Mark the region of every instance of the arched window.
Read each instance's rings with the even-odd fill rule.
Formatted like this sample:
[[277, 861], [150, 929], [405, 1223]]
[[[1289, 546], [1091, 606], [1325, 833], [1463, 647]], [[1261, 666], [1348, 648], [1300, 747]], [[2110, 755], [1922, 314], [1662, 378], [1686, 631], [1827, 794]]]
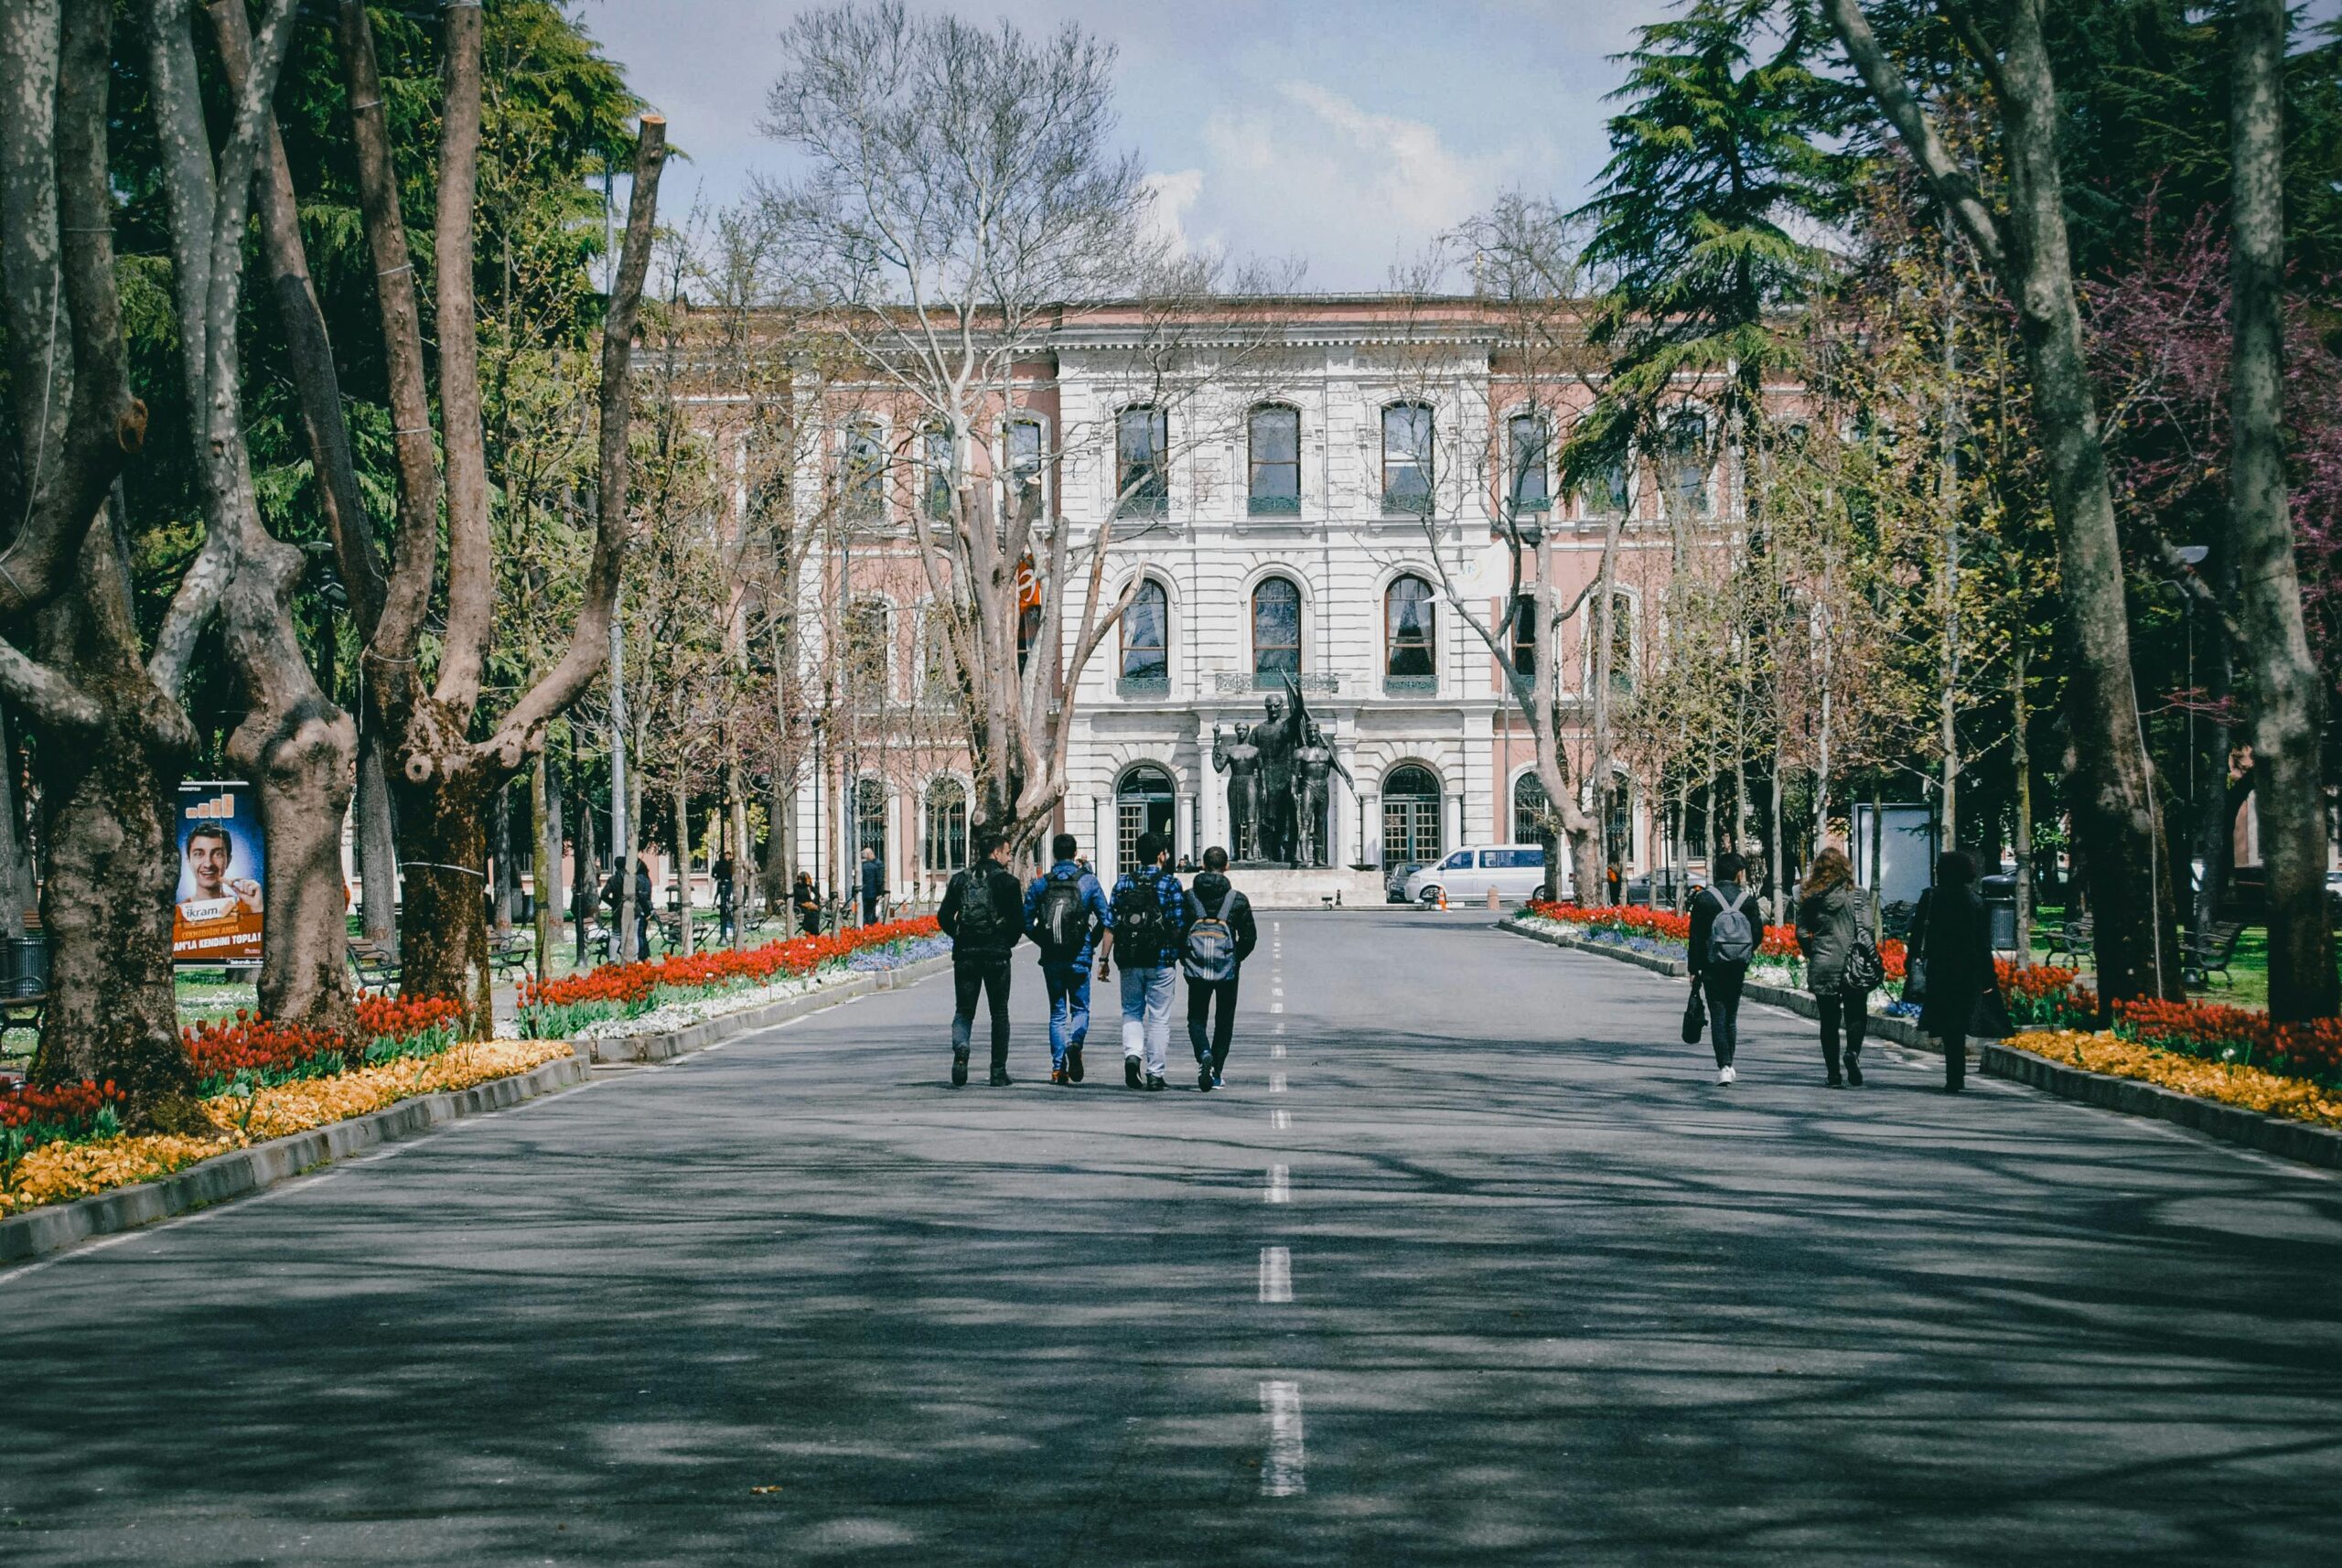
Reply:
[[1116, 424], [1116, 512], [1123, 516], [1165, 516], [1168, 510], [1167, 465], [1167, 416], [1164, 411], [1153, 405], [1139, 405], [1119, 411]]
[[1434, 414], [1429, 405], [1411, 403], [1391, 405], [1382, 412], [1382, 453], [1383, 505], [1385, 511], [1423, 515], [1432, 511], [1434, 490]]
[[1250, 470], [1248, 511], [1250, 515], [1297, 515], [1300, 510], [1299, 412], [1288, 406], [1264, 405], [1252, 410], [1249, 422]]
[[1137, 843], [1142, 833], [1153, 833], [1169, 845], [1174, 832], [1176, 791], [1171, 775], [1165, 768], [1151, 763], [1137, 764], [1125, 772], [1117, 787], [1117, 870], [1129, 873], [1138, 865]]
[[1381, 787], [1384, 865], [1387, 870], [1410, 868], [1437, 860], [1442, 854], [1441, 790], [1437, 777], [1428, 768], [1417, 764], [1402, 764], [1386, 772]]
[[882, 433], [875, 424], [858, 421], [846, 433], [842, 456], [841, 487], [842, 500], [849, 515], [864, 519], [878, 517], [883, 511], [886, 459]]
[[950, 518], [953, 505], [955, 480], [954, 444], [948, 429], [931, 426], [922, 433], [922, 504], [929, 518], [941, 520]]
[[1694, 518], [1706, 516], [1710, 509], [1708, 435], [1706, 420], [1699, 413], [1687, 413], [1677, 416], [1669, 425], [1661, 455], [1662, 484], [1671, 517]]
[[926, 795], [925, 868], [931, 873], [947, 873], [962, 869], [968, 865], [968, 800], [966, 789], [958, 779], [946, 776], [931, 781]]
[[1550, 821], [1549, 796], [1537, 774], [1532, 771], [1523, 773], [1515, 782], [1512, 792], [1512, 842], [1519, 843], [1541, 843], [1554, 831]]
[[1551, 508], [1550, 467], [1551, 444], [1548, 426], [1542, 417], [1531, 412], [1513, 415], [1509, 422], [1509, 446], [1508, 472], [1510, 503], [1514, 512], [1542, 513]]
[[1385, 592], [1386, 690], [1397, 692], [1429, 692], [1436, 690], [1435, 645], [1435, 603], [1434, 590], [1427, 580], [1411, 574], [1395, 578]]
[[1126, 694], [1161, 694], [1168, 692], [1169, 671], [1167, 654], [1167, 596], [1162, 585], [1152, 579], [1143, 580], [1120, 621], [1121, 645], [1120, 690]]
[[856, 858], [863, 848], [870, 849], [883, 868], [886, 863], [886, 829], [887, 805], [885, 787], [878, 779], [865, 778], [857, 782], [854, 789]]
[[1301, 668], [1301, 596], [1297, 585], [1288, 578], [1272, 575], [1260, 582], [1252, 596], [1252, 630], [1253, 668], [1256, 689], [1282, 689], [1286, 674], [1297, 675]]

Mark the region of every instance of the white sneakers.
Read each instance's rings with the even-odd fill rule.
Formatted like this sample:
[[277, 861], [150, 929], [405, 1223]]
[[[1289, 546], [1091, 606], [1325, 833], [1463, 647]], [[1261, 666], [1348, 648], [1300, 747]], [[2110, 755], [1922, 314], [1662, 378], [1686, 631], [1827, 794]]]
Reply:
[[1717, 1082], [1722, 1085], [1729, 1085], [1735, 1081], [1735, 1069], [1730, 1064], [1718, 1069]]

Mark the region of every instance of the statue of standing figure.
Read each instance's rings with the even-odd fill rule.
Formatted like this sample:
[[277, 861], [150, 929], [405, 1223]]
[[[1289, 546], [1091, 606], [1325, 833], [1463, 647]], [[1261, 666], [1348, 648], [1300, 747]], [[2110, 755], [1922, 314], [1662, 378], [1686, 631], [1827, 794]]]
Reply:
[[1216, 725], [1214, 730], [1213, 764], [1216, 771], [1229, 773], [1228, 794], [1230, 845], [1235, 860], [1251, 861], [1259, 855], [1258, 839], [1261, 812], [1261, 781], [1262, 748], [1250, 739], [1253, 725], [1240, 723], [1234, 729], [1232, 741], [1222, 736]]
[[1355, 780], [1335, 755], [1316, 723], [1305, 724], [1304, 745], [1295, 753], [1295, 785], [1298, 839], [1296, 846], [1296, 864], [1321, 867], [1329, 864], [1330, 847], [1327, 839], [1329, 774], [1338, 772], [1355, 789]]
[[1256, 845], [1258, 859], [1265, 864], [1286, 865], [1295, 865], [1295, 757], [1303, 738], [1298, 705], [1289, 710], [1284, 695], [1272, 693], [1264, 699], [1265, 721], [1252, 728], [1252, 738], [1261, 750], [1260, 806]]

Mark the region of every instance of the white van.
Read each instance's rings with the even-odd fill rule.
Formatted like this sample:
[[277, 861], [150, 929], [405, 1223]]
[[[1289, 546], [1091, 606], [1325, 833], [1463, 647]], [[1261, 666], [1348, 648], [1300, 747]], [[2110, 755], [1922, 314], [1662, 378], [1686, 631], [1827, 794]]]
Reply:
[[[1519, 843], [1460, 847], [1435, 863], [1419, 868], [1408, 877], [1404, 890], [1410, 903], [1437, 904], [1444, 894], [1449, 903], [1484, 903], [1491, 887], [1507, 902], [1524, 900], [1539, 893], [1543, 884], [1545, 857], [1542, 845]], [[1569, 883], [1567, 862], [1560, 867], [1560, 886], [1565, 897]]]

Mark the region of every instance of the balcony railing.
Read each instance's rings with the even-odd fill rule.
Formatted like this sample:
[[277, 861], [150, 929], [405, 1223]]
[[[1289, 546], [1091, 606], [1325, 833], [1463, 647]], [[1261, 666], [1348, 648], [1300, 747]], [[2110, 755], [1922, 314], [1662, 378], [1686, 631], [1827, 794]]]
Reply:
[[1218, 671], [1211, 676], [1213, 690], [1220, 695], [1281, 692], [1295, 688], [1306, 694], [1329, 696], [1338, 693], [1339, 682], [1337, 674], [1321, 672], [1264, 671]]
[[1144, 699], [1168, 697], [1170, 691], [1170, 681], [1167, 673], [1124, 675], [1118, 678], [1116, 685], [1117, 694], [1123, 697]]
[[1255, 517], [1284, 516], [1288, 517], [1299, 516], [1301, 510], [1299, 496], [1264, 495], [1254, 495], [1248, 498], [1248, 515]]
[[1438, 683], [1436, 675], [1386, 675], [1383, 685], [1384, 694], [1391, 696], [1429, 696], [1437, 694]]

